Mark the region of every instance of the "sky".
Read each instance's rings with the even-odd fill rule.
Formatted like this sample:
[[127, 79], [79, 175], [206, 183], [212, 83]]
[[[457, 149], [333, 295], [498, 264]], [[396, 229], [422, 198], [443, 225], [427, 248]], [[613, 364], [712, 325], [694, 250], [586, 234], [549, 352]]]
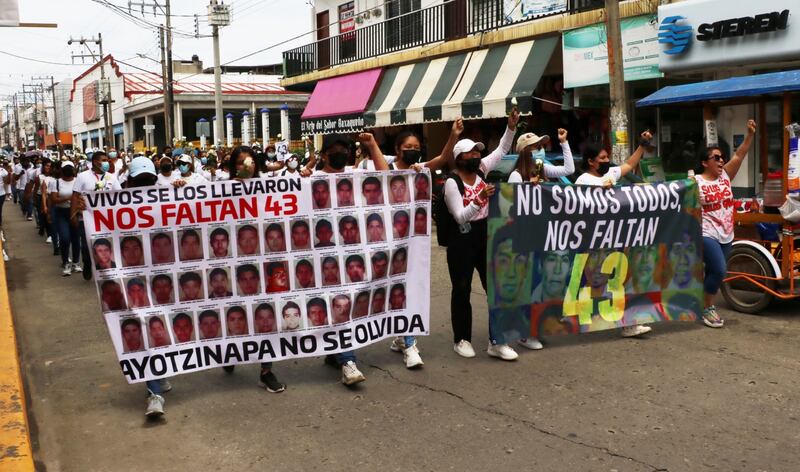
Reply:
[[[89, 54], [86, 49], [75, 43], [71, 46], [66, 43], [71, 38], [96, 36], [102, 33], [104, 52], [133, 65], [160, 74], [160, 55], [157, 30], [135, 24], [133, 20], [115, 12], [107, 3], [118, 6], [127, 13], [129, 0], [19, 0], [20, 22], [47, 23], [58, 23], [58, 28], [0, 28], [0, 51], [38, 60], [68, 64], [72, 62], [71, 54]], [[297, 36], [302, 37], [233, 63], [235, 65], [248, 65], [280, 63], [282, 51], [311, 42], [312, 18], [310, 0], [227, 0], [233, 10], [233, 20], [230, 26], [221, 29], [220, 40], [221, 62], [224, 64], [245, 55]], [[9, 95], [22, 90], [22, 83], [31, 83], [31, 76], [54, 76], [56, 82], [78, 76], [90, 66], [89, 62], [82, 65], [77, 58], [75, 66], [44, 64], [16, 58], [0, 53], [0, 104], [5, 104]], [[178, 31], [194, 34], [194, 18], [175, 16], [201, 14], [200, 33], [210, 35], [211, 29], [204, 20], [208, 0], [172, 0], [173, 28]], [[206, 68], [213, 66], [212, 38], [186, 38], [177, 33], [173, 37], [173, 60], [189, 60], [196, 53]], [[154, 16], [152, 8], [146, 9], [144, 14], [134, 6], [130, 14], [154, 24], [162, 23], [165, 18], [158, 9], [159, 16]], [[133, 3], [153, 3], [152, 0], [133, 0]], [[139, 71], [122, 65], [122, 71]], [[142, 54], [154, 60], [137, 57]]]

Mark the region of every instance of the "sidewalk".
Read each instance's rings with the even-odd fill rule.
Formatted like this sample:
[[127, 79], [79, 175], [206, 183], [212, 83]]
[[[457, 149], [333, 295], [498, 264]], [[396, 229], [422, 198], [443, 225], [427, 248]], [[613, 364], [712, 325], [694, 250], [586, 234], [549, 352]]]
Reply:
[[218, 369], [173, 378], [174, 390], [167, 394], [165, 422], [149, 423], [144, 418], [144, 385], [128, 385], [122, 378], [100, 313], [95, 290], [78, 275], [61, 277], [57, 258], [13, 205], [5, 211], [9, 255], [9, 287], [29, 395], [35, 458], [46, 472], [261, 470], [387, 471], [454, 470], [622, 471], [689, 470], [796, 471], [800, 416], [797, 398], [800, 382], [798, 303], [786, 304], [762, 317], [725, 313], [726, 329], [712, 330], [688, 323], [657, 325], [648, 340], [620, 339], [617, 331], [551, 339], [543, 352], [521, 352], [519, 361], [508, 364], [485, 356], [486, 302], [477, 284], [473, 298], [476, 359], [459, 359], [452, 351], [449, 315], [449, 287], [443, 249], [434, 247], [432, 259], [432, 336], [419, 339], [425, 367], [415, 372], [404, 369], [399, 355], [388, 351], [388, 340], [358, 352], [367, 382], [351, 390], [339, 385], [339, 372], [323, 365], [322, 358], [276, 363], [276, 373], [289, 387], [284, 394], [270, 394], [256, 387], [257, 365], [239, 366], [231, 376]]

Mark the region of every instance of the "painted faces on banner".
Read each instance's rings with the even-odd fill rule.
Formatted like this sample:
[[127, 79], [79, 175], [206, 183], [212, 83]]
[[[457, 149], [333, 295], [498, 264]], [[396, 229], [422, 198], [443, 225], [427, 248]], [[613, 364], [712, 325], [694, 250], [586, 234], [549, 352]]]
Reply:
[[229, 307], [226, 313], [226, 320], [227, 336], [240, 336], [249, 334], [248, 330], [246, 310], [240, 306]]
[[332, 256], [329, 256], [322, 259], [322, 275], [323, 279], [322, 286], [328, 286], [339, 285], [341, 282], [339, 264], [337, 258]]
[[528, 256], [521, 254], [515, 254], [512, 247], [512, 241], [510, 237], [499, 242], [495, 234], [495, 248], [492, 262], [494, 270], [494, 295], [496, 304], [502, 307], [511, 307], [529, 303], [529, 294], [524, 289], [527, 273]]
[[407, 203], [410, 201], [409, 197], [408, 186], [406, 176], [401, 175], [397, 175], [390, 178], [389, 191], [390, 204]]
[[110, 241], [105, 238], [98, 238], [93, 242], [92, 247], [95, 263], [95, 268], [98, 270], [116, 268], [116, 264], [114, 261], [114, 252]]
[[320, 297], [311, 298], [307, 303], [307, 311], [309, 323], [311, 327], [319, 327], [328, 325], [326, 304], [324, 299]]
[[223, 228], [216, 228], [211, 231], [209, 239], [211, 250], [211, 257], [216, 258], [222, 258], [230, 256], [230, 239], [228, 231]]
[[539, 253], [539, 270], [540, 280], [537, 286], [534, 290], [532, 300], [536, 302], [552, 300], [562, 300], [565, 295], [571, 271], [572, 257], [568, 251], [551, 251], [547, 252]]
[[198, 320], [200, 335], [200, 339], [212, 339], [221, 337], [221, 325], [218, 312], [214, 310], [204, 310], [199, 315]]
[[292, 222], [291, 229], [292, 250], [306, 250], [311, 249], [310, 240], [310, 230], [308, 222], [304, 219], [302, 220], [297, 220]]
[[172, 323], [173, 331], [177, 343], [181, 343], [190, 342], [195, 340], [193, 322], [190, 314], [184, 313], [180, 313], [173, 316]]
[[333, 324], [345, 323], [350, 320], [351, 305], [351, 301], [348, 295], [341, 294], [334, 297], [331, 302], [331, 309]]
[[384, 202], [382, 184], [379, 177], [372, 176], [364, 179], [362, 183], [362, 189], [365, 205], [383, 205]]
[[171, 345], [171, 342], [167, 328], [163, 317], [157, 316], [152, 316], [147, 321], [150, 343], [151, 348], [160, 347]]
[[314, 209], [327, 209], [331, 208], [330, 188], [328, 180], [315, 180], [312, 184], [312, 201]]
[[277, 329], [277, 323], [274, 309], [272, 305], [267, 303], [263, 303], [255, 306], [254, 317], [255, 333], [274, 333]]
[[697, 274], [702, 280], [702, 269], [701, 264], [697, 256], [697, 248], [689, 235], [684, 233], [679, 241], [673, 242], [669, 251], [669, 260], [672, 278], [669, 285], [670, 289], [687, 289], [692, 283]]
[[154, 305], [159, 305], [174, 304], [174, 285], [171, 275], [165, 274], [160, 274], [153, 277], [151, 281], [151, 288], [154, 299]]
[[265, 232], [265, 238], [267, 250], [268, 253], [283, 252], [287, 251], [286, 241], [283, 223], [272, 223], [267, 226]]
[[144, 252], [141, 238], [137, 236], [127, 236], [122, 238], [120, 244], [123, 267], [131, 267], [142, 266], [145, 264], [144, 257]]
[[241, 256], [258, 255], [260, 252], [258, 230], [254, 225], [243, 225], [237, 231], [237, 241], [238, 255]]
[[314, 269], [312, 262], [307, 259], [301, 259], [296, 263], [295, 270], [296, 287], [300, 289], [312, 288], [316, 287]]
[[282, 331], [293, 331], [302, 327], [302, 317], [300, 308], [298, 304], [290, 301], [283, 306], [282, 313]]
[[121, 331], [124, 348], [124, 352], [132, 352], [139, 351], [144, 349], [144, 344], [141, 324], [139, 320], [135, 318], [128, 318], [121, 321]]
[[175, 262], [175, 253], [172, 234], [164, 232], [153, 233], [151, 237], [151, 257], [153, 265], [162, 264], [171, 264]]
[[351, 178], [339, 178], [336, 186], [337, 194], [337, 207], [347, 207], [355, 205], [353, 187], [353, 183]]
[[628, 250], [629, 268], [629, 286], [632, 292], [642, 294], [661, 290], [660, 283], [661, 275], [657, 273], [660, 249], [659, 246], [644, 246], [642, 247], [633, 247]]

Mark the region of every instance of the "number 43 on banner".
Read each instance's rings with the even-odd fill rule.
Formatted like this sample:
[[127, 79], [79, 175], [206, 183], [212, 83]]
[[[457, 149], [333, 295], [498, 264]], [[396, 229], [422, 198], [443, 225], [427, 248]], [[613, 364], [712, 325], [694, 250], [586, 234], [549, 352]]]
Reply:
[[[605, 257], [600, 268], [600, 273], [608, 277], [606, 290], [611, 296], [611, 300], [603, 300], [598, 303], [598, 310], [601, 317], [607, 322], [615, 322], [623, 318], [625, 307], [625, 293], [624, 284], [627, 276], [628, 266], [627, 256], [621, 252], [613, 252]], [[594, 312], [594, 300], [592, 296], [591, 280], [587, 280], [587, 286], [581, 288], [581, 282], [589, 255], [584, 253], [575, 256], [569, 284], [563, 305], [563, 317], [577, 316], [580, 325], [591, 325]]]
[[279, 216], [290, 216], [296, 214], [298, 210], [297, 201], [297, 196], [293, 194], [283, 194], [280, 199], [275, 198], [271, 195], [267, 195], [264, 206], [264, 213], [268, 215]]

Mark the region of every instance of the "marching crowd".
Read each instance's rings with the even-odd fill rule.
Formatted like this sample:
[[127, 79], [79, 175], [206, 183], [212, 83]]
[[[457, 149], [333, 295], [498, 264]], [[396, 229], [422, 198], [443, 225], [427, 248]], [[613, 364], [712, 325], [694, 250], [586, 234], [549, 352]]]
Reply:
[[[37, 230], [60, 259], [59, 269], [64, 277], [80, 272], [85, 280], [92, 279], [92, 269], [81, 217], [84, 193], [142, 186], [194, 186], [213, 181], [328, 174], [374, 170], [405, 169], [441, 171], [448, 175], [440, 196], [432, 194], [440, 241], [446, 241], [448, 270], [452, 286], [450, 306], [454, 351], [466, 359], [476, 356], [472, 343], [472, 307], [469, 299], [475, 270], [485, 290], [487, 283], [487, 233], [488, 201], [497, 188], [484, 179], [513, 148], [519, 156], [507, 182], [538, 184], [557, 177], [572, 175], [576, 170], [566, 131], [559, 128], [557, 139], [563, 155], [563, 166], [550, 165], [543, 156], [551, 138], [528, 133], [516, 137], [520, 112], [512, 110], [497, 148], [485, 154], [485, 144], [462, 137], [464, 126], [461, 118], [453, 123], [448, 140], [438, 156], [424, 159], [422, 138], [411, 131], [399, 134], [394, 144], [394, 156], [385, 155], [371, 133], [360, 133], [358, 146], [346, 135], [326, 135], [318, 154], [311, 148], [306, 156], [291, 154], [278, 161], [274, 146], [210, 150], [165, 148], [159, 153], [127, 153], [112, 149], [70, 156], [32, 152], [16, 154], [0, 162], [0, 229], [2, 225], [2, 209], [7, 200], [18, 204], [25, 218], [36, 223]], [[713, 304], [726, 270], [726, 259], [733, 237], [733, 206], [705, 200], [710, 194], [732, 199], [731, 183], [751, 146], [756, 125], [749, 119], [746, 139], [729, 160], [718, 147], [708, 148], [699, 158], [696, 179], [700, 188], [705, 268], [704, 286], [706, 297], [702, 320], [707, 326], [718, 328], [724, 325]], [[635, 170], [652, 136], [648, 130], [640, 134], [640, 145], [622, 165], [611, 166], [608, 151], [587, 146], [583, 148], [578, 185], [612, 186]], [[352, 385], [365, 380], [353, 351], [326, 357], [326, 362], [341, 369], [343, 384]], [[391, 349], [403, 353], [403, 363], [410, 369], [424, 365], [416, 338], [408, 336], [392, 340]], [[164, 413], [164, 393], [172, 388], [167, 380], [147, 382], [148, 397], [146, 415], [159, 416]], [[277, 379], [271, 363], [262, 363], [258, 383], [269, 392], [283, 392], [286, 386]], [[487, 355], [511, 362], [519, 356], [511, 345], [496, 343], [490, 329]], [[623, 327], [623, 337], [641, 336], [652, 329], [646, 325]], [[518, 345], [533, 350], [544, 348], [538, 338], [519, 339]], [[224, 367], [231, 374], [234, 366]]]

